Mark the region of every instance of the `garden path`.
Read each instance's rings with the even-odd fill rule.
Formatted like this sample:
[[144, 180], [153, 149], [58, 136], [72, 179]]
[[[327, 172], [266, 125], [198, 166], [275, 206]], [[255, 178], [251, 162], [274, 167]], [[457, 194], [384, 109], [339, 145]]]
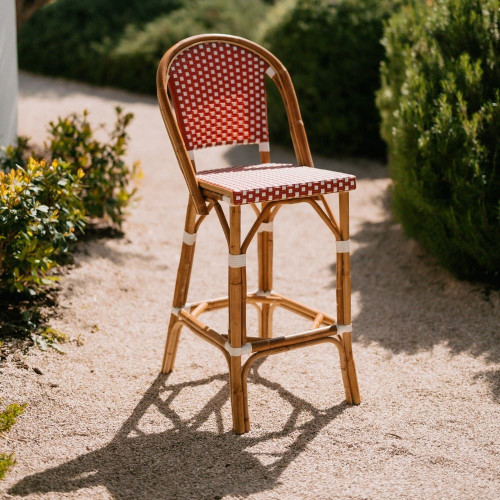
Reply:
[[[2, 446], [14, 450], [18, 463], [0, 485], [0, 496], [38, 498], [315, 498], [495, 498], [500, 496], [499, 419], [500, 378], [499, 295], [480, 286], [457, 281], [440, 268], [392, 222], [388, 208], [389, 175], [385, 166], [366, 161], [339, 161], [317, 158], [317, 166], [358, 174], [358, 188], [352, 195], [352, 250], [354, 351], [363, 403], [356, 407], [346, 406], [336, 350], [324, 345], [269, 358], [250, 375], [249, 393], [251, 433], [238, 437], [232, 434], [225, 362], [220, 354], [188, 332], [183, 332], [175, 371], [168, 377], [158, 376], [181, 242], [186, 192], [154, 98], [26, 74], [20, 74], [20, 132], [42, 143], [49, 119], [88, 108], [92, 122], [112, 124], [115, 104], [135, 113], [128, 159], [140, 159], [145, 173], [136, 203], [125, 225], [125, 237], [82, 241], [73, 266], [62, 279], [58, 311], [52, 325], [73, 337], [84, 336], [84, 345], [65, 344], [66, 355], [32, 350], [25, 360], [29, 370], [20, 369], [11, 359], [1, 367], [0, 396], [4, 402], [28, 402], [27, 409]], [[282, 209], [275, 223], [276, 290], [329, 311], [334, 311], [334, 246], [328, 231], [308, 207], [293, 206]], [[227, 277], [225, 242], [214, 215], [200, 229], [190, 299], [223, 295]], [[244, 162], [252, 147], [216, 148], [206, 152], [204, 166]], [[278, 312], [276, 333], [303, 328], [302, 320]], [[255, 288], [255, 245], [249, 249], [249, 289]], [[211, 314], [206, 321], [224, 329], [224, 315]], [[291, 158], [288, 152], [275, 148], [272, 160]], [[256, 326], [250, 311], [250, 331]], [[253, 215], [246, 209], [246, 225]]]

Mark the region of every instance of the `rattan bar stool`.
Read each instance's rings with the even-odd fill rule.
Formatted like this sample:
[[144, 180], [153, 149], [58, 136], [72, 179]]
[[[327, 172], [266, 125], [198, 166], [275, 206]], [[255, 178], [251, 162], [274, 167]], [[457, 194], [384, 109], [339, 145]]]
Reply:
[[[347, 403], [360, 404], [360, 398], [351, 344], [351, 298], [349, 236], [349, 191], [356, 188], [356, 178], [351, 175], [314, 168], [295, 92], [288, 72], [274, 55], [251, 41], [228, 35], [199, 35], [181, 41], [165, 53], [159, 65], [157, 75], [158, 98], [162, 116], [189, 191], [189, 195], [182, 247], [162, 368], [164, 374], [173, 370], [181, 327], [185, 326], [222, 352], [229, 365], [233, 427], [235, 433], [241, 434], [250, 430], [247, 396], [247, 377], [250, 367], [257, 359], [293, 349], [329, 342], [335, 344], [340, 354], [340, 362]], [[295, 203], [309, 203], [336, 237], [336, 288], [337, 310], [336, 318], [277, 293], [272, 289], [273, 221], [281, 206]], [[212, 209], [217, 215], [228, 243], [228, 296], [186, 304], [198, 228]], [[272, 80], [281, 94], [289, 122], [297, 164], [270, 163], [265, 84], [266, 75]], [[261, 164], [196, 172], [194, 151], [207, 147], [228, 144], [259, 144]], [[275, 307], [282, 307], [311, 320], [310, 329], [300, 333], [272, 338], [272, 317]], [[246, 252], [255, 234], [258, 241], [258, 291], [246, 293]], [[198, 319], [202, 312], [229, 307], [229, 329], [227, 334], [217, 332]], [[259, 335], [249, 336], [246, 331], [246, 303], [255, 305], [259, 310]], [[241, 208], [250, 204], [257, 218], [246, 236], [241, 235]], [[339, 223], [335, 218], [324, 194], [339, 193]], [[220, 202], [229, 204], [229, 222], [226, 217]], [[244, 364], [241, 357], [249, 355]]]

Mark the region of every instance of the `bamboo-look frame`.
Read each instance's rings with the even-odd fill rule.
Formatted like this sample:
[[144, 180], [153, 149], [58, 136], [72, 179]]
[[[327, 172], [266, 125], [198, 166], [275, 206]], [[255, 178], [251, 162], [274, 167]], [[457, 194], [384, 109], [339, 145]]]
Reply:
[[[167, 74], [173, 59], [183, 50], [199, 43], [218, 42], [235, 44], [254, 52], [267, 62], [276, 71], [272, 78], [282, 96], [290, 127], [290, 131], [298, 164], [313, 167], [306, 135], [294, 89], [288, 72], [278, 59], [266, 50], [254, 43], [244, 39], [227, 35], [200, 35], [183, 40], [169, 50], [162, 58], [157, 73], [158, 98], [163, 119], [189, 190], [189, 198], [184, 229], [186, 233], [196, 234], [203, 221], [213, 208], [216, 213], [227, 241], [229, 254], [234, 255], [244, 254], [257, 233], [258, 261], [258, 292], [246, 293], [246, 267], [228, 267], [228, 296], [215, 299], [186, 304], [195, 249], [195, 245], [183, 241], [173, 301], [173, 310], [170, 320], [162, 368], [163, 374], [173, 371], [181, 327], [185, 326], [222, 352], [229, 366], [233, 428], [238, 435], [250, 429], [247, 392], [247, 374], [253, 362], [265, 356], [326, 342], [333, 343], [338, 348], [342, 375], [347, 403], [360, 404], [360, 398], [352, 352], [351, 332], [339, 331], [338, 325], [351, 325], [350, 253], [337, 253], [337, 318], [278, 294], [272, 290], [273, 274], [273, 233], [269, 231], [258, 232], [260, 224], [272, 222], [283, 204], [309, 203], [338, 240], [349, 240], [349, 192], [339, 192], [339, 222], [337, 222], [325, 196], [317, 195], [311, 197], [263, 202], [260, 210], [255, 204], [251, 205], [256, 214], [256, 220], [244, 238], [241, 233], [241, 206], [229, 205], [229, 223], [219, 202], [229, 192], [198, 183], [194, 162], [188, 156], [167, 92]], [[272, 316], [276, 307], [282, 307], [311, 320], [310, 330], [278, 338], [272, 336]], [[197, 318], [204, 312], [225, 307], [229, 308], [229, 330], [227, 335], [216, 332]], [[259, 310], [259, 336], [246, 336], [246, 306], [247, 302]], [[243, 365], [240, 351], [229, 351], [227, 344], [233, 350], [251, 344], [251, 355]], [[260, 152], [261, 163], [270, 163], [270, 152]]]
[[156, 80], [157, 84], [157, 93], [162, 116], [182, 172], [186, 181], [196, 212], [201, 215], [207, 215], [206, 203], [197, 179], [194, 164], [190, 159], [183, 140], [170, 102], [168, 97], [167, 78], [170, 67], [176, 56], [186, 48], [202, 43], [215, 42], [228, 43], [242, 47], [256, 54], [264, 60], [274, 69], [275, 73], [272, 78], [282, 96], [289, 122], [297, 163], [304, 166], [313, 166], [312, 158], [309, 149], [307, 138], [298, 103], [290, 76], [281, 62], [271, 52], [248, 40], [230, 35], [208, 34], [193, 36], [179, 42], [166, 52], [159, 63]]

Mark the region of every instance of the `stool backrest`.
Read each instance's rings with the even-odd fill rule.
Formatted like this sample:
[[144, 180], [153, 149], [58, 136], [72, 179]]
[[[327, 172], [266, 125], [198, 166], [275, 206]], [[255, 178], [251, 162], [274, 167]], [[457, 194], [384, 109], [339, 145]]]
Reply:
[[205, 202], [198, 186], [194, 161], [194, 150], [217, 145], [242, 144], [259, 144], [261, 162], [269, 162], [269, 143], [265, 83], [266, 74], [272, 79], [281, 93], [290, 125], [291, 134], [298, 164], [313, 166], [305, 132], [293, 86], [287, 71], [278, 59], [265, 49], [248, 40], [228, 35], [198, 35], [181, 41], [165, 53], [158, 67], [157, 78], [158, 99], [163, 118], [198, 214], [206, 213]]
[[259, 56], [238, 45], [218, 42], [208, 42], [189, 47], [176, 55], [168, 71], [168, 89], [171, 96], [180, 130], [188, 152], [210, 146], [229, 144], [268, 144], [268, 131], [266, 97], [264, 77], [270, 66]]

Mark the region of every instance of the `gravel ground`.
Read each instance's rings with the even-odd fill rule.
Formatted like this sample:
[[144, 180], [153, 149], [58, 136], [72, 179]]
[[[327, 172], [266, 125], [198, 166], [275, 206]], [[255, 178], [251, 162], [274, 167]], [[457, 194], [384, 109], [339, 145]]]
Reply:
[[[386, 166], [366, 161], [336, 161], [316, 157], [316, 166], [357, 174], [359, 187], [351, 196], [354, 351], [363, 403], [359, 406], [346, 406], [336, 350], [328, 345], [298, 350], [257, 363], [249, 378], [250, 433], [236, 437], [231, 431], [227, 369], [220, 353], [185, 330], [182, 335], [175, 372], [165, 377], [159, 373], [181, 239], [187, 192], [153, 98], [30, 75], [20, 75], [20, 132], [41, 143], [49, 120], [87, 107], [92, 122], [112, 124], [115, 104], [135, 113], [128, 158], [141, 160], [145, 174], [136, 203], [124, 228], [125, 237], [83, 241], [75, 258], [77, 264], [63, 277], [57, 315], [51, 324], [71, 336], [85, 338], [84, 345], [66, 344], [67, 355], [33, 350], [26, 356], [27, 371], [10, 359], [1, 366], [0, 396], [4, 402], [28, 402], [27, 410], [2, 444], [2, 450], [15, 452], [18, 463], [0, 485], [3, 498], [258, 498], [500, 498], [499, 421], [498, 400], [500, 396], [499, 294], [476, 284], [459, 282], [437, 266], [413, 241], [408, 241], [388, 211], [390, 182]], [[334, 313], [334, 245], [328, 230], [308, 206], [283, 207], [275, 223], [275, 290]], [[226, 285], [226, 246], [215, 215], [209, 216], [200, 230], [190, 296], [194, 300], [222, 295]], [[254, 147], [209, 149], [199, 164], [201, 168], [257, 161]], [[282, 311], [275, 315], [276, 334], [302, 330], [304, 321]], [[256, 244], [249, 249], [248, 289], [256, 288]], [[206, 314], [206, 322], [223, 330], [227, 326], [223, 312]], [[290, 160], [290, 153], [274, 148], [273, 160]], [[256, 318], [250, 308], [249, 333], [256, 328]], [[253, 216], [250, 208], [244, 210], [247, 228]]]

